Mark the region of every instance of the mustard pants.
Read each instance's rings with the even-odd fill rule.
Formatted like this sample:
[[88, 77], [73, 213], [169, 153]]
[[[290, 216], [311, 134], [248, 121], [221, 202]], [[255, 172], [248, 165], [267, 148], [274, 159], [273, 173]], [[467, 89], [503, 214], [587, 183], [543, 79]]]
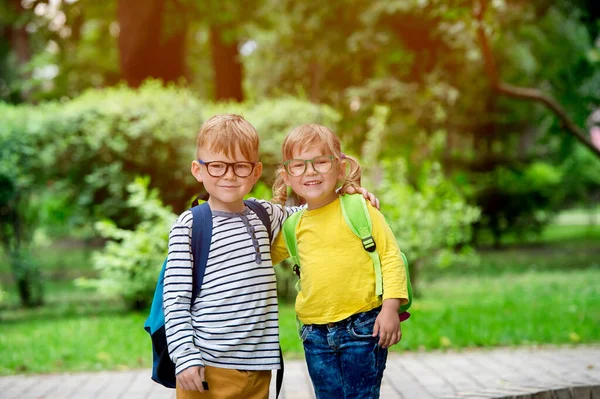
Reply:
[[202, 393], [198, 391], [190, 391], [184, 390], [178, 386], [176, 389], [176, 399], [268, 399], [271, 376], [271, 370], [248, 371], [218, 368], [210, 366], [206, 366], [205, 371], [205, 378], [209, 386], [209, 390]]

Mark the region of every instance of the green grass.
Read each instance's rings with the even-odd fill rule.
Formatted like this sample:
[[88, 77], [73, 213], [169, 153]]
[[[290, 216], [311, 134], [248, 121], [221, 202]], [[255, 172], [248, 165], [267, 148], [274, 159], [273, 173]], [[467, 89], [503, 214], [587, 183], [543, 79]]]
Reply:
[[600, 225], [598, 226], [549, 226], [537, 242], [525, 242], [509, 245], [501, 249], [484, 248], [479, 250], [481, 261], [477, 264], [458, 264], [444, 269], [434, 268], [425, 268], [421, 273], [421, 280], [434, 280], [451, 276], [481, 275], [501, 275], [507, 273], [522, 273], [538, 271], [565, 271], [580, 270], [600, 267]]
[[42, 373], [62, 371], [91, 371], [109, 369], [123, 369], [145, 367], [149, 367], [148, 355], [150, 351], [148, 338], [142, 328], [144, 316], [140, 314], [96, 314], [91, 313], [85, 315], [61, 317], [50, 319], [37, 319], [4, 324], [0, 336], [0, 350], [3, 354], [0, 364], [0, 374], [27, 373]]

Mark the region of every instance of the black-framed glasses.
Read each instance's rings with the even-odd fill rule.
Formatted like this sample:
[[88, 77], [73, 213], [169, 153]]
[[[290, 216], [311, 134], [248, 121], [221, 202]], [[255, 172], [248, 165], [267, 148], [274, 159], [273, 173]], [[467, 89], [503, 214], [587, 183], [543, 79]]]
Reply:
[[234, 174], [238, 177], [242, 178], [249, 177], [252, 173], [257, 163], [258, 162], [236, 162], [232, 163], [219, 161], [214, 161], [206, 162], [202, 160], [198, 159], [198, 162], [206, 167], [208, 174], [213, 177], [221, 177], [225, 175], [228, 171], [231, 166]]
[[319, 173], [325, 173], [329, 172], [332, 168], [335, 158], [334, 156], [330, 155], [321, 155], [308, 160], [298, 159], [292, 159], [284, 162], [284, 166], [288, 174], [295, 177], [299, 177], [305, 173], [307, 168], [307, 164], [310, 163], [312, 164], [314, 170]]

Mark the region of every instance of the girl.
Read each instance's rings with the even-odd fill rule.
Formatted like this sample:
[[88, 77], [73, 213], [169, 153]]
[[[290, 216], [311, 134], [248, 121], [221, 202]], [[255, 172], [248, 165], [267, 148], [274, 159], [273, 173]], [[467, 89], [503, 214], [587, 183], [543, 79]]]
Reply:
[[[299, 126], [287, 135], [282, 147], [283, 164], [273, 189], [275, 202], [286, 202], [288, 186], [308, 204], [297, 226], [296, 232], [301, 268], [301, 289], [297, 296], [295, 307], [299, 319], [303, 324], [301, 333], [308, 369], [317, 399], [343, 399], [378, 398], [389, 347], [399, 342], [401, 334], [398, 312], [400, 305], [408, 301], [406, 274], [394, 235], [380, 212], [368, 204], [368, 210], [372, 220], [374, 238], [381, 260], [383, 280], [383, 297], [375, 295], [375, 274], [372, 262], [358, 237], [354, 235], [345, 222], [338, 197], [338, 187], [360, 186], [360, 167], [357, 161], [341, 152], [339, 139], [330, 129], [316, 124]], [[283, 237], [280, 233], [272, 249], [273, 261], [277, 262], [289, 256]], [[350, 173], [346, 175], [346, 166], [350, 164]]]

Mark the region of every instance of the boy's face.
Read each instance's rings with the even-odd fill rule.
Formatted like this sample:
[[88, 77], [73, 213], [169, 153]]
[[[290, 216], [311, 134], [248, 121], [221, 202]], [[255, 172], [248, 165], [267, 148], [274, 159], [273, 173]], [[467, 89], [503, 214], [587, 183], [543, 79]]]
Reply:
[[[203, 183], [206, 190], [210, 194], [209, 203], [212, 210], [219, 210], [229, 212], [241, 212], [244, 208], [243, 197], [248, 194], [262, 173], [262, 164], [256, 159], [246, 159], [238, 148], [233, 158], [227, 156], [221, 152], [217, 152], [206, 147], [202, 147], [199, 152], [200, 158], [203, 164], [196, 160], [192, 162], [191, 171], [194, 176], [199, 182]], [[243, 162], [250, 162], [251, 164], [226, 165], [212, 162], [220, 162], [232, 164]], [[239, 177], [238, 175], [244, 176], [248, 173], [251, 173], [246, 177]], [[205, 163], [214, 163], [208, 165]]]
[[[308, 205], [308, 209], [315, 209], [331, 202], [337, 198], [337, 194], [335, 191], [338, 180], [344, 177], [345, 167], [345, 163], [335, 158], [332, 159], [326, 158], [332, 154], [325, 148], [313, 147], [312, 148], [293, 152], [293, 163], [288, 163], [287, 168], [300, 176], [294, 176], [287, 172], [284, 175], [284, 182], [293, 189], [294, 192], [305, 199]], [[304, 172], [301, 174], [303, 166], [301, 161], [305, 161], [310, 160], [313, 162], [306, 162]], [[297, 164], [300, 168], [294, 171], [293, 165]]]

